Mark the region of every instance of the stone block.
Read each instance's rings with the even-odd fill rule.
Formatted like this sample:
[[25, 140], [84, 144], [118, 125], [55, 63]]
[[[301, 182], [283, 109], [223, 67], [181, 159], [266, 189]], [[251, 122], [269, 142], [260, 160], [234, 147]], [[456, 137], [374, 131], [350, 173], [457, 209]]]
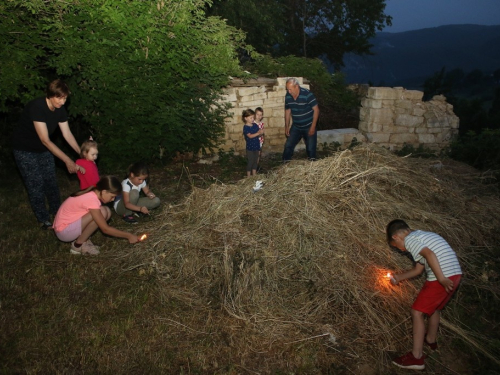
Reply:
[[413, 105], [412, 101], [408, 100], [403, 100], [399, 99], [394, 101], [394, 105], [397, 109], [398, 108], [409, 110], [413, 109]]
[[389, 99], [394, 100], [398, 99], [398, 94], [399, 90], [386, 87], [369, 87], [367, 97], [371, 99]]
[[236, 88], [231, 87], [223, 89], [224, 96], [225, 95], [236, 95], [237, 91], [236, 93]]
[[418, 135], [416, 134], [391, 134], [389, 140], [390, 143], [397, 144], [404, 144], [402, 143], [411, 144], [418, 144]]
[[365, 121], [360, 121], [358, 125], [358, 129], [363, 132], [368, 132], [368, 123]]
[[425, 113], [426, 112], [425, 109], [420, 106], [415, 106], [412, 108], [412, 112], [411, 114], [415, 116], [422, 117]]
[[279, 91], [271, 91], [267, 92], [267, 97], [268, 99], [272, 99], [280, 97], [280, 98], [285, 96], [286, 92], [286, 90], [281, 90]]
[[273, 108], [271, 114], [272, 117], [280, 118], [284, 118], [285, 111], [283, 106], [279, 108]]
[[247, 108], [253, 109], [256, 107], [262, 107], [264, 102], [264, 100], [253, 100], [255, 101], [250, 101], [238, 102], [237, 107], [246, 109]]
[[400, 115], [402, 114], [406, 115], [410, 115], [412, 114], [410, 109], [400, 108], [394, 108], [394, 112], [396, 115]]
[[[391, 127], [392, 125], [393, 124], [386, 125], [381, 123], [375, 122], [366, 122], [367, 126], [366, 131], [375, 133], [376, 132], [381, 132], [385, 126], [387, 126]], [[360, 129], [360, 130], [365, 131], [365, 130]]]
[[436, 143], [436, 136], [433, 134], [418, 134], [418, 142], [424, 144]]
[[361, 106], [365, 108], [382, 108], [382, 101], [380, 100], [371, 99], [367, 98], [363, 98], [361, 102]]
[[416, 127], [422, 125], [424, 121], [424, 117], [401, 114], [399, 114], [395, 116], [394, 124], [399, 126]]
[[270, 117], [272, 118], [268, 118], [267, 122], [270, 128], [271, 127], [283, 127], [284, 129], [285, 123], [284, 117]]
[[391, 135], [390, 133], [365, 133], [365, 136], [368, 142], [373, 143], [379, 144], [382, 143], [388, 143], [390, 139]]
[[416, 128], [404, 126], [390, 125], [385, 126], [384, 124], [382, 131], [382, 132], [387, 133], [393, 133], [397, 134], [408, 133], [414, 133]]
[[374, 123], [387, 124], [392, 124], [393, 122], [393, 117], [394, 115], [392, 110], [388, 108], [381, 108], [379, 109], [373, 108], [369, 109], [366, 109], [365, 116], [367, 116], [368, 116], [369, 120], [368, 122]]
[[423, 95], [424, 94], [422, 91], [414, 90], [403, 90], [402, 94], [401, 95], [401, 99], [405, 99], [418, 101], [422, 101]]
[[221, 96], [221, 100], [225, 102], [235, 102], [237, 101], [237, 97], [236, 94], [226, 94], [228, 95], [223, 95]]
[[257, 87], [239, 87], [241, 88], [237, 88], [237, 94], [239, 97], [243, 97], [248, 96], [259, 93], [259, 88]]

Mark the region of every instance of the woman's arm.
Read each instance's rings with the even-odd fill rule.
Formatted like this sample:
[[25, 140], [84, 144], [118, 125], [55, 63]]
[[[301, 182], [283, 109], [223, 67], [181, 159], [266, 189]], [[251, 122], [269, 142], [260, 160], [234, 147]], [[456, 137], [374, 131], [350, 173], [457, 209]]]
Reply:
[[77, 173], [78, 169], [77, 165], [61, 150], [51, 141], [48, 132], [46, 123], [34, 121], [34, 126], [37, 133], [43, 145], [55, 156], [61, 160], [65, 163], [69, 173]]
[[128, 239], [129, 243], [135, 243], [139, 242], [139, 238], [135, 235], [124, 231], [119, 230], [110, 226], [109, 226], [107, 222], [103, 216], [100, 209], [90, 209], [89, 211], [91, 215], [93, 220], [95, 221], [99, 228], [104, 234], [115, 237], [124, 238]]
[[59, 123], [60, 130], [64, 138], [77, 154], [80, 154], [80, 147], [76, 141], [73, 135], [69, 126], [69, 123], [66, 121], [67, 122]]

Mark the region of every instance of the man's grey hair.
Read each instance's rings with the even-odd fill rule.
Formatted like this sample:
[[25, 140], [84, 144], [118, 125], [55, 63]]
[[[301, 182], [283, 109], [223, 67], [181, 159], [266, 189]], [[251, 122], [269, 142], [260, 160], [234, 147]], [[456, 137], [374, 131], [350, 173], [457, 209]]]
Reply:
[[299, 85], [299, 83], [298, 79], [294, 77], [291, 77], [286, 80], [286, 84], [291, 83], [295, 86]]

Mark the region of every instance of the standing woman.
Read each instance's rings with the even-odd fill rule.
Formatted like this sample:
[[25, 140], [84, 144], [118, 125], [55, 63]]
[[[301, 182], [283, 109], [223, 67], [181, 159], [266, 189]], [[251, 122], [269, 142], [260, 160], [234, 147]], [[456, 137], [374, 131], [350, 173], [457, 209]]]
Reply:
[[[61, 80], [57, 79], [47, 85], [46, 97], [40, 97], [29, 102], [24, 108], [18, 125], [14, 130], [12, 137], [12, 144], [15, 160], [25, 184], [28, 194], [30, 203], [36, 217], [43, 229], [47, 229], [52, 227], [49, 214], [56, 215], [60, 205], [60, 195], [56, 178], [54, 155], [65, 163], [69, 173], [76, 173], [78, 169], [84, 173], [84, 169], [77, 166], [74, 161], [51, 141], [50, 135], [59, 127], [65, 140], [78, 155], [80, 153], [80, 149], [69, 127], [68, 120], [68, 115], [64, 105], [70, 92], [68, 86]], [[45, 197], [48, 202], [49, 210], [46, 206]]]

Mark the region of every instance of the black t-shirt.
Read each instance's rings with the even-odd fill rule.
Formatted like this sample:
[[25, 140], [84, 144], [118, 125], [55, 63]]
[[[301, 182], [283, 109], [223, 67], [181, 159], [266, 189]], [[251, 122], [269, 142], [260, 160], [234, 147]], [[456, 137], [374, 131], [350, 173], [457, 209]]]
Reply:
[[41, 141], [34, 127], [34, 122], [42, 122], [46, 124], [49, 136], [56, 130], [60, 123], [68, 121], [68, 117], [66, 109], [62, 107], [53, 111], [50, 110], [44, 97], [32, 100], [25, 106], [17, 126], [13, 131], [12, 140], [12, 145], [13, 149], [32, 152], [44, 152], [48, 150]]

